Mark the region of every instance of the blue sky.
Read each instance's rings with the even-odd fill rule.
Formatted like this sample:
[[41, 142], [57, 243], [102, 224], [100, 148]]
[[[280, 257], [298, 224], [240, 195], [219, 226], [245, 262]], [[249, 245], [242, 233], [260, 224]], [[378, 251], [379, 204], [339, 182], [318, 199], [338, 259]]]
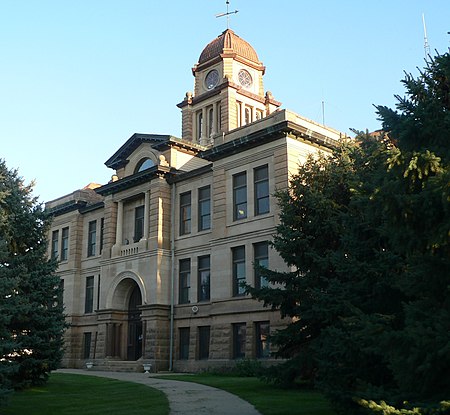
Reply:
[[[113, 172], [103, 164], [134, 132], [181, 135], [181, 115], [176, 106], [193, 87], [192, 66], [196, 63], [203, 48], [226, 28], [226, 18], [215, 18], [215, 14], [225, 11], [225, 0], [177, 0], [167, 1], [145, 0], [0, 0], [0, 158], [5, 159], [9, 168], [16, 168], [27, 183], [35, 179], [35, 194], [42, 202], [67, 194], [92, 182], [107, 183]], [[424, 37], [422, 13], [425, 18], [430, 49], [445, 53], [450, 45], [450, 0], [314, 0], [230, 0], [230, 9], [240, 11], [231, 17], [230, 27], [253, 46], [266, 67], [265, 86], [283, 106], [313, 120], [322, 122], [322, 100], [325, 108], [325, 124], [346, 133], [352, 128], [373, 130], [380, 127], [373, 104], [395, 106], [394, 94], [404, 95], [402, 80], [405, 71], [417, 74], [417, 67], [424, 67]]]

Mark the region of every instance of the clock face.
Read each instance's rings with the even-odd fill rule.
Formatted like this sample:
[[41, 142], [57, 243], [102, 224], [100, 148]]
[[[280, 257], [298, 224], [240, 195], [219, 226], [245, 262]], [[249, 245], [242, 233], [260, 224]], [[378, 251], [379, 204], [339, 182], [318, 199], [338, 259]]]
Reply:
[[207, 75], [205, 79], [205, 84], [207, 89], [209, 90], [215, 87], [217, 84], [219, 80], [219, 76], [218, 71], [214, 69], [215, 70], [211, 70]]
[[243, 69], [241, 69], [238, 74], [238, 78], [239, 82], [243, 87], [248, 88], [252, 85], [252, 78], [249, 72]]

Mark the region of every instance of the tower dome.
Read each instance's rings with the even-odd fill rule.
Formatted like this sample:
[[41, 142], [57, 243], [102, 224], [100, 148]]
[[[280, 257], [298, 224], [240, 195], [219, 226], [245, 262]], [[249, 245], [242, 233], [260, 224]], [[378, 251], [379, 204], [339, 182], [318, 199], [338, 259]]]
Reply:
[[201, 65], [214, 59], [219, 57], [225, 53], [233, 53], [240, 57], [259, 65], [261, 65], [256, 52], [252, 46], [247, 42], [234, 33], [231, 29], [227, 29], [220, 35], [208, 44], [203, 50], [199, 58], [198, 65]]

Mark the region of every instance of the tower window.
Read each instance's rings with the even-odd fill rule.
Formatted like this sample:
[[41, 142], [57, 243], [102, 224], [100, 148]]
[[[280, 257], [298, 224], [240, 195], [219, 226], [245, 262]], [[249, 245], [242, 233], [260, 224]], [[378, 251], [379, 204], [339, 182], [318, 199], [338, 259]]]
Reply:
[[219, 78], [219, 74], [217, 70], [213, 69], [206, 75], [205, 81], [205, 85], [208, 90], [212, 89], [218, 84]]
[[200, 141], [203, 135], [203, 116], [202, 112], [199, 112], [197, 116], [197, 139]]
[[250, 108], [246, 107], [245, 110], [245, 124], [248, 124], [252, 122], [251, 116], [251, 112]]
[[221, 131], [222, 129], [222, 119], [221, 121], [222, 109], [220, 103], [217, 108], [217, 127], [218, 131]]
[[241, 69], [238, 74], [238, 78], [239, 82], [243, 87], [247, 88], [251, 87], [252, 83], [252, 78], [249, 72], [244, 69]]
[[214, 113], [212, 107], [208, 112], [208, 134], [209, 138], [213, 133], [214, 121]]

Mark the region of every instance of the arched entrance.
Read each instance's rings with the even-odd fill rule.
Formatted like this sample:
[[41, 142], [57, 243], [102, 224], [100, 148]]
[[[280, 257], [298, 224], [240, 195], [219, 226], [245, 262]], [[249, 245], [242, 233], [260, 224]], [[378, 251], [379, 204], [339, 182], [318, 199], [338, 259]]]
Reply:
[[128, 303], [128, 323], [127, 346], [127, 360], [136, 361], [142, 356], [142, 350], [143, 330], [141, 318], [141, 312], [138, 307], [142, 304], [142, 299], [141, 292], [137, 284], [135, 284], [130, 296]]

